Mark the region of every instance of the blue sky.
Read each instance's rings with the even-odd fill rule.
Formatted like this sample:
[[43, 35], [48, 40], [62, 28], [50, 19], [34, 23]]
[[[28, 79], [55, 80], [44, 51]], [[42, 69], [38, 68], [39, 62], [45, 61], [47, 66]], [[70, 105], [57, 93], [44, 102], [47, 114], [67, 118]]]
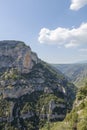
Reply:
[[36, 52], [41, 59], [47, 62], [52, 63], [72, 63], [84, 60], [87, 60], [87, 13], [86, 15], [87, 9], [87, 0], [0, 0], [0, 40], [18, 40], [23, 41], [32, 48], [32, 50]]

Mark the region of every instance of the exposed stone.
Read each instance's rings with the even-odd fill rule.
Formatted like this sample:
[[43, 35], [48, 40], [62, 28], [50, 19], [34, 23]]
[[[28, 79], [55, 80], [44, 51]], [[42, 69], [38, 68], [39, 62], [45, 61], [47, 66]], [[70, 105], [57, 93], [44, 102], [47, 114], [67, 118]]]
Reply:
[[[46, 63], [45, 63], [38, 58], [36, 54], [31, 51], [30, 47], [26, 46], [23, 42], [19, 41], [1, 41], [0, 44], [0, 103], [4, 104], [4, 108], [7, 107], [5, 108], [10, 111], [4, 112], [6, 117], [2, 117], [5, 115], [3, 113], [1, 118], [0, 116], [0, 122], [16, 122], [17, 124], [18, 129], [23, 126], [22, 122], [21, 121], [25, 122], [25, 118], [26, 119], [35, 118], [35, 122], [37, 119], [45, 119], [49, 118], [51, 120], [63, 120], [66, 114], [66, 109], [67, 101], [71, 98], [71, 92], [74, 96], [74, 92], [72, 92], [71, 91], [70, 87], [67, 86], [68, 82], [64, 77], [65, 76], [61, 73], [56, 71]], [[0, 107], [2, 111], [2, 106], [0, 106]], [[58, 110], [60, 109], [64, 110], [62, 111]], [[8, 109], [7, 108], [8, 106], [10, 108]], [[10, 114], [8, 117], [8, 113]], [[68, 93], [70, 94], [65, 94]]]
[[0, 68], [6, 67], [7, 68], [11, 67], [12, 69], [12, 67], [16, 68], [23, 73], [27, 73], [31, 70], [35, 63], [36, 64], [37, 64], [39, 60], [36, 54], [32, 52], [31, 51], [30, 47], [26, 46], [23, 42], [19, 41], [0, 41]]

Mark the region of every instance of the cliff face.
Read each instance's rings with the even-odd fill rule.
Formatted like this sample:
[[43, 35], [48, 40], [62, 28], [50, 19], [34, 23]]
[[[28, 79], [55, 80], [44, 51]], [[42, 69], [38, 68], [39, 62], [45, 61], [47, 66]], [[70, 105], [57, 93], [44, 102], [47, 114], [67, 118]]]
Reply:
[[51, 121], [62, 120], [65, 118], [67, 110], [71, 109], [72, 103], [75, 97], [75, 87], [70, 83], [67, 80], [64, 76], [60, 71], [56, 72], [53, 68], [39, 59], [36, 54], [31, 51], [30, 47], [26, 46], [23, 42], [17, 41], [1, 41], [0, 44], [0, 130], [6, 128], [9, 130], [20, 129], [39, 130], [47, 121]]
[[3, 68], [16, 68], [20, 71], [24, 73], [28, 73], [32, 68], [34, 65], [35, 64], [37, 64], [39, 60], [40, 59], [38, 59], [36, 54], [32, 52], [31, 51], [30, 47], [26, 46], [23, 42], [17, 41], [1, 41], [0, 44], [0, 69]]

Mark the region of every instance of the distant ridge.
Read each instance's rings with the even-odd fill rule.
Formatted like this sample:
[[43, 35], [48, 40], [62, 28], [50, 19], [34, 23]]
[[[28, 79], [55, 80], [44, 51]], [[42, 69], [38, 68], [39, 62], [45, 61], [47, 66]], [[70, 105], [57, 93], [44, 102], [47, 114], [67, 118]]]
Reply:
[[53, 66], [57, 69], [58, 69], [70, 79], [71, 81], [72, 82], [78, 87], [84, 86], [85, 84], [86, 81], [87, 83], [87, 63], [83, 63], [79, 62], [81, 63], [69, 64], [53, 64]]

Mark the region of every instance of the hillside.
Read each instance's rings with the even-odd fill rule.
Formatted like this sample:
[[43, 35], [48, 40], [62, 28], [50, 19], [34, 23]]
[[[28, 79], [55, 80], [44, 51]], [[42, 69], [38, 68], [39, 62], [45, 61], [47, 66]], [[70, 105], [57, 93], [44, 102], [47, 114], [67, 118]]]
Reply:
[[[74, 102], [72, 111], [69, 113], [67, 113], [66, 118], [63, 120], [65, 121], [52, 123], [50, 121], [49, 126], [50, 130], [87, 130], [87, 84], [85, 84], [85, 86], [80, 88], [78, 91], [75, 102]], [[47, 124], [40, 130], [47, 130], [48, 128], [48, 124]]]
[[87, 82], [87, 63], [79, 63], [77, 64], [59, 64], [59, 65], [57, 64], [53, 64], [53, 66], [57, 69], [58, 69], [68, 77], [70, 81], [74, 83], [77, 87], [80, 87], [85, 85], [85, 82]]
[[68, 126], [74, 129], [81, 130], [87, 130], [87, 84], [84, 85], [86, 86], [81, 87], [78, 91], [76, 99], [73, 106], [73, 110], [68, 114], [67, 115], [65, 119], [65, 122], [68, 123]]
[[52, 67], [38, 58], [37, 54], [31, 51], [31, 48], [24, 43], [20, 41], [0, 41], [0, 130], [6, 129], [7, 130], [38, 130], [44, 126], [48, 121], [52, 122], [65, 120], [63, 119], [65, 118], [67, 111], [71, 110], [73, 102], [75, 98], [76, 89], [74, 85], [70, 83], [60, 71], [56, 72]]

